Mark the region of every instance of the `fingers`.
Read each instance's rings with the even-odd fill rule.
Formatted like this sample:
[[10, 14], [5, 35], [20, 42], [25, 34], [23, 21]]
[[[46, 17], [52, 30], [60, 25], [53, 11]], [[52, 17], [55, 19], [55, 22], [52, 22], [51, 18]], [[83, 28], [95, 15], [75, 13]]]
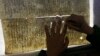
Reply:
[[67, 18], [66, 21], [72, 20], [71, 21], [79, 22], [84, 19], [84, 16], [72, 14], [72, 15]]
[[65, 44], [65, 48], [68, 47], [69, 41], [68, 37], [66, 37], [64, 41], [66, 42], [64, 42]]
[[45, 30], [46, 36], [48, 39], [50, 37], [49, 28], [46, 24], [45, 26]]
[[53, 20], [50, 32], [51, 35], [54, 35], [55, 33], [56, 22], [54, 21]]
[[82, 29], [79, 27], [75, 26], [72, 24], [69, 23], [67, 24], [68, 28], [73, 29], [77, 31], [80, 31]]
[[[62, 20], [61, 20], [62, 19], [57, 17], [58, 18], [58, 21], [57, 22], [53, 21], [50, 28], [50, 33], [49, 30], [47, 26], [45, 26], [45, 31], [46, 31], [46, 34], [47, 36], [49, 35], [49, 36], [53, 36], [55, 33], [64, 36], [66, 34], [66, 30], [67, 30], [67, 24], [65, 22], [64, 27], [62, 27]], [[60, 33], [61, 29], [62, 29], [62, 32]], [[63, 29], [62, 29], [63, 28]]]
[[63, 34], [61, 35], [65, 37], [67, 30], [67, 23], [64, 23], [64, 26], [61, 34]]
[[62, 25], [61, 27], [62, 23], [62, 21], [60, 17], [56, 17], [57, 21], [56, 22], [54, 21], [52, 22], [51, 33], [52, 34], [56, 34], [54, 33], [59, 34], [60, 34], [61, 29]]
[[66, 22], [68, 27], [77, 31], [82, 32], [82, 27], [84, 23], [86, 23], [84, 19], [84, 16], [72, 14], [71, 16], [66, 19]]
[[72, 14], [71, 13], [71, 17], [70, 15], [66, 20], [66, 22], [70, 20], [72, 20], [78, 15]]
[[60, 34], [62, 22], [61, 19], [58, 19], [57, 25], [56, 28], [56, 33], [59, 33]]

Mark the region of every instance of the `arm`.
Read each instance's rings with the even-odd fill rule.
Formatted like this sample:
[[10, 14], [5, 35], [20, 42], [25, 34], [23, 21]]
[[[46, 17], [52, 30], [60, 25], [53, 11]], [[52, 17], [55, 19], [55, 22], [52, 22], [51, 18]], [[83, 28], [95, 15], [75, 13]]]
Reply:
[[100, 27], [99, 27], [95, 25], [93, 28], [93, 32], [91, 34], [87, 34], [87, 39], [95, 48], [100, 49], [100, 42], [99, 44], [100, 40]]
[[68, 25], [68, 27], [77, 31], [87, 34], [87, 40], [95, 47], [99, 49], [100, 49], [100, 42], [99, 44], [100, 40], [100, 28], [97, 26], [95, 26], [92, 28], [88, 25], [84, 19], [84, 17], [80, 15], [76, 15], [72, 14], [66, 21], [66, 22]]

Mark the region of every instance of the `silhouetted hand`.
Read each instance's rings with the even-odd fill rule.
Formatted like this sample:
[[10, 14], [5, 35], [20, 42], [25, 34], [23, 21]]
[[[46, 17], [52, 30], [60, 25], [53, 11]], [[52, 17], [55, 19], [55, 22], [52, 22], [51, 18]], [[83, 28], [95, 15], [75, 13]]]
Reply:
[[66, 48], [67, 48], [69, 41], [67, 37], [66, 36], [67, 24], [64, 24], [64, 26], [62, 29], [62, 21], [60, 19], [62, 18], [57, 17], [57, 19], [59, 19], [57, 22], [53, 21], [52, 23], [52, 27], [48, 27], [46, 24], [45, 29], [46, 35], [47, 49], [47, 55], [50, 56], [57, 56], [61, 54], [65, 49]]
[[71, 16], [67, 18], [66, 23], [68, 27], [80, 32], [86, 33], [87, 34], [91, 34], [93, 30], [86, 22], [84, 18], [84, 16], [72, 14]]

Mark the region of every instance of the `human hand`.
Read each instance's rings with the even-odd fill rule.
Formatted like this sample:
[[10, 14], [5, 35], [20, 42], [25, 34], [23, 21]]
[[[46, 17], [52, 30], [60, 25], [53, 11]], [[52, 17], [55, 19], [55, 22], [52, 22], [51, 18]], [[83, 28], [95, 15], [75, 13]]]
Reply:
[[[67, 37], [66, 36], [67, 24], [64, 24], [64, 26], [62, 29], [62, 21], [60, 20], [62, 18], [57, 17], [57, 19], [59, 19], [56, 23], [55, 21], [53, 22], [52, 23], [52, 27], [51, 28], [46, 25], [45, 27], [46, 37], [46, 41], [47, 45], [46, 43], [47, 47], [47, 55], [50, 56], [59, 56], [65, 49], [66, 48], [67, 48], [69, 41]], [[62, 30], [62, 31], [61, 32], [61, 30]]]
[[84, 18], [84, 16], [72, 14], [71, 16], [66, 19], [66, 23], [68, 26], [68, 27], [80, 32], [88, 34], [90, 34], [94, 31], [93, 30], [86, 22]]

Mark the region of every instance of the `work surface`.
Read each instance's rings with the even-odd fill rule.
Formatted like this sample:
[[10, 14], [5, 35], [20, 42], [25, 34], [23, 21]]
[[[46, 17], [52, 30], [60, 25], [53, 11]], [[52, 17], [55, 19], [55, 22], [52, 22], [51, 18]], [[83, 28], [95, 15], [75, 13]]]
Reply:
[[[72, 55], [81, 56], [100, 56], [99, 52], [94, 48], [90, 45], [85, 45], [81, 46], [73, 47], [67, 49], [62, 55], [63, 56], [74, 56]], [[20, 54], [5, 55], [8, 56], [36, 56], [41, 52], [39, 51], [35, 51], [37, 52], [32, 52]], [[46, 52], [42, 52], [45, 54], [46, 54]]]

